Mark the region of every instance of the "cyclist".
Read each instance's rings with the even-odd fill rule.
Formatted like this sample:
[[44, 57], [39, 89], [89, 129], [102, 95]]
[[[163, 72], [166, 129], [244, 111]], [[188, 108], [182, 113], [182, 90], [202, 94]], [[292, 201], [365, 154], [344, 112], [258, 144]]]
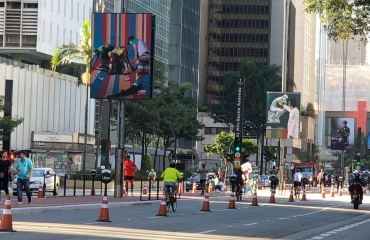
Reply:
[[241, 191], [241, 190], [244, 185], [243, 176], [244, 174], [242, 170], [240, 169], [236, 169], [234, 172], [234, 176], [232, 177], [236, 180], [231, 180], [232, 176], [230, 176], [230, 180], [232, 185], [232, 192], [236, 192], [236, 188], [240, 183], [241, 188], [238, 190]]
[[296, 173], [294, 175], [294, 186], [295, 190], [299, 187], [301, 186], [302, 182], [303, 175], [301, 174], [299, 169], [297, 169]]
[[275, 166], [273, 166], [273, 168], [270, 172], [270, 177], [269, 179], [271, 183], [271, 185], [270, 183], [271, 189], [276, 190], [276, 186], [277, 186], [278, 179], [277, 177], [278, 173]]
[[177, 189], [178, 189], [177, 185], [177, 181], [181, 179], [181, 175], [179, 171], [175, 168], [176, 164], [174, 162], [170, 162], [170, 167], [165, 170], [161, 175], [160, 177], [163, 179], [164, 183], [164, 188], [166, 193], [169, 193], [170, 188], [172, 188], [172, 193], [170, 193], [170, 195], [173, 201], [176, 199], [174, 197], [177, 193]]

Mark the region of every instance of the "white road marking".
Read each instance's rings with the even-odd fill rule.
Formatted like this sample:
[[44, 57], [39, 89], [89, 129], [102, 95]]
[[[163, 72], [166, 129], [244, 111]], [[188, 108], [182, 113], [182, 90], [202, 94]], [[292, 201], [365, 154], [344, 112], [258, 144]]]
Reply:
[[279, 218], [279, 220], [282, 220], [287, 219], [289, 218]]
[[199, 234], [205, 234], [217, 231], [218, 230], [209, 230], [207, 231], [206, 231], [198, 233]]
[[162, 216], [156, 216], [152, 217], [148, 217], [149, 219], [153, 219], [162, 218]]
[[252, 223], [248, 224], [244, 224], [244, 226], [249, 226], [259, 224], [257, 223]]

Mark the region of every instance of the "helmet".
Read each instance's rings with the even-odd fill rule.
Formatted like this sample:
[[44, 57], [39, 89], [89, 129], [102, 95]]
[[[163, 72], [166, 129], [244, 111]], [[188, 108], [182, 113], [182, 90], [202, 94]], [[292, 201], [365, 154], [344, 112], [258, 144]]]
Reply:
[[170, 165], [170, 167], [174, 168], [176, 166], [175, 162], [171, 162]]
[[342, 124], [347, 124], [347, 122], [348, 121], [344, 120], [343, 119]]

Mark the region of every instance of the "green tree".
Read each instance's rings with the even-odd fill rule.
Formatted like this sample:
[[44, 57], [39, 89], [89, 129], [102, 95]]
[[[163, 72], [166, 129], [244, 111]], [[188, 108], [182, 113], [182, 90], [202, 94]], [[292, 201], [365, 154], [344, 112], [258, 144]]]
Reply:
[[366, 44], [368, 35], [370, 28], [370, 0], [319, 0], [304, 0], [305, 4], [305, 11], [309, 13], [319, 14], [321, 22], [323, 23], [328, 32], [330, 38], [336, 41], [340, 39], [346, 42], [350, 39], [354, 39], [355, 36], [360, 36], [362, 41]]
[[[16, 127], [22, 123], [24, 119], [16, 116], [17, 117], [7, 116], [0, 116], [0, 141], [7, 140], [8, 140], [8, 136], [14, 131]], [[6, 102], [4, 96], [0, 96], [0, 112], [5, 112], [10, 108], [10, 104]]]
[[[220, 158], [224, 160], [224, 163], [226, 167], [226, 172], [230, 171], [229, 170], [229, 164], [227, 160], [226, 156], [233, 151], [233, 147], [234, 139], [235, 136], [234, 133], [227, 133], [223, 131], [219, 134], [215, 136], [214, 144], [206, 144], [204, 147], [207, 152], [208, 152], [207, 155], [210, 156], [214, 154], [217, 154]], [[244, 138], [242, 140], [242, 147], [241, 145], [243, 156], [247, 158], [249, 157], [257, 151], [258, 147], [258, 145], [254, 144], [252, 140]]]
[[85, 172], [86, 160], [87, 135], [88, 121], [89, 86], [90, 84], [90, 63], [92, 54], [91, 41], [91, 30], [89, 21], [85, 20], [80, 31], [80, 37], [79, 44], [70, 43], [61, 45], [56, 47], [53, 54], [51, 62], [52, 68], [55, 72], [57, 66], [62, 65], [67, 65], [73, 62], [82, 62], [85, 67], [85, 72], [81, 75], [82, 83], [86, 86], [85, 101], [85, 121], [84, 132], [85, 136], [84, 141], [84, 152], [82, 162], [82, 171]]
[[145, 159], [145, 171], [150, 171], [152, 168], [153, 167], [153, 163], [151, 155], [148, 153], [144, 156], [146, 156]]
[[301, 111], [301, 116], [308, 116], [316, 119], [317, 115], [315, 112], [315, 111], [314, 107], [312, 103], [307, 103], [306, 108], [302, 108]]

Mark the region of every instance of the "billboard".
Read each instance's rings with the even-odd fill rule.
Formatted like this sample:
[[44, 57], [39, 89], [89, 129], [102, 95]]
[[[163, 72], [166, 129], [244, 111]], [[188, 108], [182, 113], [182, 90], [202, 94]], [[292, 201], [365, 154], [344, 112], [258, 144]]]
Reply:
[[355, 119], [353, 118], [331, 118], [331, 149], [334, 150], [345, 150], [347, 146], [350, 149], [354, 149], [355, 141]]
[[90, 80], [91, 82], [90, 97], [97, 99], [152, 99], [152, 94], [153, 76], [152, 72], [153, 66], [154, 36], [154, 28], [155, 18], [150, 14], [119, 14], [93, 13], [92, 18], [92, 45], [93, 53], [90, 65]]
[[275, 129], [280, 128], [285, 129], [289, 132], [287, 138], [296, 139], [300, 138], [300, 93], [292, 92], [267, 92], [267, 98], [266, 113], [267, 119], [266, 124], [267, 128]]
[[368, 132], [367, 135], [367, 149], [370, 149], [370, 132]]

